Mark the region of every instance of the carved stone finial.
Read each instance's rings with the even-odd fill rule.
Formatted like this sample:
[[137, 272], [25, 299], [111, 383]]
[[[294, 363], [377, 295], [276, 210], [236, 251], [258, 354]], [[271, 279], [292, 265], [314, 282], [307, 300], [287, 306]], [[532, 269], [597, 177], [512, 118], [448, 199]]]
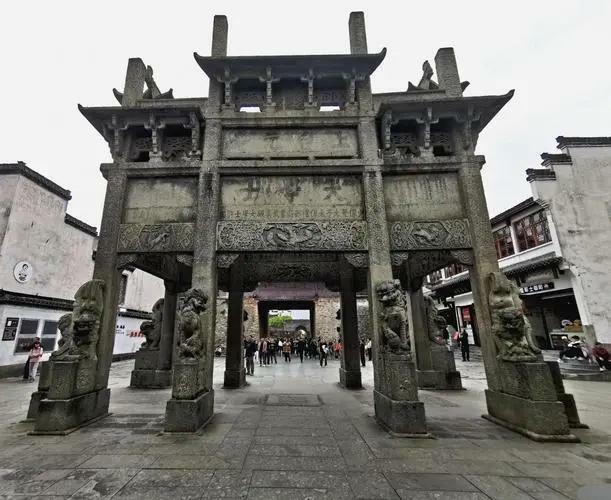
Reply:
[[162, 298], [155, 302], [152, 309], [152, 320], [141, 323], [140, 330], [145, 336], [146, 340], [141, 346], [141, 350], [154, 350], [159, 349], [159, 344], [161, 336], [161, 332], [163, 316], [164, 299]]
[[410, 351], [410, 346], [407, 334], [407, 304], [400, 286], [399, 280], [386, 280], [378, 283], [376, 287], [376, 293], [380, 306], [379, 316], [381, 333], [382, 344], [388, 351], [399, 354], [404, 354]]
[[513, 283], [501, 272], [495, 272], [489, 274], [489, 304], [492, 322], [492, 332], [499, 351], [497, 358], [504, 361], [513, 362], [528, 362], [537, 361], [540, 350], [536, 345], [532, 336], [532, 329], [523, 311], [523, 306], [517, 286]]
[[[153, 77], [153, 70], [151, 66], [147, 66], [146, 68], [144, 80], [145, 81], [146, 89], [143, 93], [141, 99], [149, 100], [154, 99], [174, 99], [172, 87], [168, 91], [161, 93]], [[114, 88], [113, 89], [113, 95], [121, 105], [123, 101], [123, 93]]]
[[417, 86], [414, 85], [410, 82], [408, 82], [408, 91], [425, 90], [435, 90], [439, 89], [438, 84], [431, 79], [434, 73], [430, 64], [427, 59], [423, 64], [422, 67], [423, 74]]
[[201, 325], [200, 314], [205, 311], [208, 298], [204, 292], [200, 289], [192, 288], [186, 292], [182, 300], [178, 313], [178, 323], [179, 335], [178, 354], [181, 359], [199, 359], [203, 353], [203, 345], [201, 335]]

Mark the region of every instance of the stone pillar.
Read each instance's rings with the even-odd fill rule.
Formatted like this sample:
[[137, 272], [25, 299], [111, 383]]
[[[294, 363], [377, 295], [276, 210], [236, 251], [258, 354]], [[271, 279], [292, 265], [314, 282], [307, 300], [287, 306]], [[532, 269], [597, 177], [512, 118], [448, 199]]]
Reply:
[[340, 262], [340, 290], [341, 312], [341, 330], [343, 346], [341, 353], [340, 383], [344, 388], [351, 389], [361, 388], [360, 354], [359, 347], [358, 323], [356, 297], [356, 293], [354, 281], [354, 272], [352, 266], [342, 258]]
[[445, 90], [447, 95], [451, 97], [462, 97], [462, 88], [458, 71], [454, 50], [453, 48], [448, 47], [446, 48], [440, 48], [435, 55], [435, 63], [438, 81], [440, 89]]
[[[537, 441], [575, 442], [579, 439], [570, 433], [565, 407], [558, 397], [549, 367], [541, 359], [530, 361], [510, 361], [499, 359], [497, 344], [500, 340], [494, 338], [490, 299], [492, 273], [498, 273], [498, 266], [480, 172], [483, 157], [475, 157], [473, 162], [462, 165], [459, 171], [459, 181], [466, 214], [470, 222], [474, 261], [470, 276], [488, 388], [485, 392], [488, 414], [483, 417]], [[518, 298], [519, 304], [515, 304], [516, 309], [522, 306]]]
[[431, 339], [442, 335], [442, 331], [435, 323], [435, 319], [440, 317], [431, 298], [426, 300], [422, 290], [419, 286], [418, 290], [410, 292], [410, 300], [412, 313], [411, 322], [414, 333], [416, 348], [418, 387], [422, 388], [442, 390], [462, 390], [462, 386], [460, 373], [456, 370], [453, 352], [444, 344], [439, 344]]
[[164, 298], [156, 303], [153, 308], [153, 320], [142, 324], [143, 328], [148, 323], [151, 328], [158, 329], [159, 341], [153, 345], [143, 344], [140, 350], [136, 352], [134, 369], [132, 373], [130, 386], [136, 388], [164, 388], [172, 386], [172, 354], [174, 333], [176, 302], [176, 297], [172, 283], [166, 281]]
[[368, 52], [364, 15], [363, 11], [355, 11], [350, 13], [349, 18], [349, 25], [350, 47], [352, 54], [365, 54]]
[[[115, 336], [120, 274], [117, 268], [117, 244], [127, 181], [126, 173], [120, 164], [114, 164], [107, 174], [107, 187], [93, 279], [82, 285], [76, 293], [71, 327], [81, 343], [72, 355], [53, 359], [50, 366], [51, 380], [47, 399], [41, 401], [35, 423], [35, 433], [62, 434], [108, 414], [110, 391], [107, 387]], [[92, 307], [96, 309], [96, 315], [89, 312]]]
[[159, 370], [170, 372], [170, 386], [171, 384], [171, 374], [173, 362], [176, 318], [177, 298], [176, 286], [173, 282], [165, 281], [164, 309], [163, 313], [162, 332], [160, 344]]
[[125, 107], [130, 106], [135, 106], [137, 101], [143, 98], [143, 96], [146, 72], [146, 67], [141, 58], [130, 58], [128, 61], [124, 90], [121, 105]]
[[[379, 168], [368, 168], [363, 177], [363, 182], [366, 212], [368, 227], [369, 263], [368, 286], [374, 371], [374, 401], [376, 418], [381, 425], [397, 436], [429, 436], [426, 430], [424, 404], [418, 400], [415, 365], [410, 352], [395, 352], [385, 345], [383, 329], [384, 305], [379, 301], [378, 290], [383, 283], [393, 283], [390, 255], [390, 246], [384, 201], [382, 176]], [[407, 316], [406, 305], [403, 312]]]
[[[188, 356], [179, 352], [174, 367], [172, 398], [167, 403], [166, 409], [165, 432], [194, 432], [209, 422], [213, 415], [214, 399], [213, 383], [214, 355], [214, 340], [216, 324], [217, 274], [216, 255], [216, 227], [218, 216], [219, 194], [219, 175], [214, 162], [220, 157], [221, 134], [221, 125], [219, 116], [214, 114], [220, 110], [222, 95], [220, 84], [211, 78], [207, 104], [211, 114], [207, 121], [204, 139], [202, 164], [199, 177], [195, 229], [191, 295], [196, 301], [201, 302], [198, 297], [204, 296], [208, 299], [205, 309], [197, 308], [199, 312], [198, 332], [201, 348]], [[222, 56], [226, 54], [227, 40], [227, 22], [225, 16], [216, 16], [214, 20], [212, 47], [212, 56]], [[193, 316], [192, 309], [188, 315]], [[190, 296], [188, 291], [184, 297]], [[179, 315], [183, 315], [182, 308]]]
[[224, 375], [224, 388], [239, 388], [245, 385], [245, 371], [243, 355], [243, 323], [244, 319], [243, 298], [243, 272], [241, 263], [239, 261], [232, 264], [230, 271], [230, 281], [228, 303], [227, 336], [226, 369]]

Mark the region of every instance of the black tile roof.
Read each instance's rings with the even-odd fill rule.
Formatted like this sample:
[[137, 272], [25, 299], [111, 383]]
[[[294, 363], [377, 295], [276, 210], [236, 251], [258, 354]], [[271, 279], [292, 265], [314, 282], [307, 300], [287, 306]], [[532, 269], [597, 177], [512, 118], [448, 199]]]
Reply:
[[57, 195], [66, 200], [71, 200], [71, 192], [63, 188], [46, 177], [31, 169], [23, 161], [19, 161], [16, 163], [0, 164], [0, 175], [5, 174], [17, 174], [22, 175], [38, 185]]

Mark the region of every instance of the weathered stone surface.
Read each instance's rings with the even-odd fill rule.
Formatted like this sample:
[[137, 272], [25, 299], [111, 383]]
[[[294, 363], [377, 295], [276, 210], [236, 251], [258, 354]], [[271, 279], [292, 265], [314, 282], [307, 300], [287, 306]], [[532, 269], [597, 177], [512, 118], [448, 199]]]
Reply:
[[195, 432], [211, 420], [213, 414], [214, 400], [214, 391], [208, 391], [192, 399], [172, 399], [167, 402], [166, 411], [166, 420], [164, 430], [167, 432]]
[[535, 401], [557, 401], [557, 395], [548, 366], [545, 362], [535, 363], [519, 363], [499, 362], [499, 372], [502, 378], [502, 388], [505, 393]]
[[64, 399], [47, 399], [40, 402], [38, 414], [35, 425], [35, 432], [42, 433], [62, 433], [75, 428], [95, 418], [105, 416], [108, 412], [108, 408], [110, 396], [110, 389], [104, 389], [102, 390], [93, 392]]
[[417, 401], [394, 400], [377, 391], [374, 391], [374, 401], [376, 416], [377, 420], [385, 427], [395, 434], [414, 435], [423, 434], [427, 433], [425, 420], [424, 403]]

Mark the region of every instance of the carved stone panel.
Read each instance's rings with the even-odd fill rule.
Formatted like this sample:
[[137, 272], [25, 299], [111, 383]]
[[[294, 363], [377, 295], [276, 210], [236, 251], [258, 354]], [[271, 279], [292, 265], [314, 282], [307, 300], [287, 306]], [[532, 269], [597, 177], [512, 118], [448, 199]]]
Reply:
[[121, 224], [119, 231], [118, 252], [184, 252], [193, 250], [193, 239], [194, 225], [190, 223], [170, 223], [166, 224]]
[[322, 129], [301, 128], [279, 129], [274, 128], [264, 129], [257, 128], [247, 129], [242, 128], [238, 130], [228, 129], [223, 131], [222, 154], [224, 159], [281, 158], [309, 158], [313, 157], [324, 158], [354, 158], [358, 156], [358, 144], [356, 128], [344, 128]]
[[414, 250], [437, 249], [471, 248], [471, 241], [468, 221], [465, 219], [450, 219], [448, 220], [404, 222], [394, 222], [389, 225], [389, 232], [391, 247], [392, 250]]
[[173, 222], [194, 222], [194, 213], [197, 188], [197, 178], [152, 178], [150, 179], [129, 179], [122, 222], [127, 223], [134, 223], [147, 224]]
[[244, 221], [224, 221], [217, 224], [217, 250], [234, 251], [283, 251], [349, 250], [353, 251], [366, 250], [367, 244], [366, 223], [361, 221], [337, 222], [265, 223]]
[[452, 172], [446, 173], [434, 173], [384, 176], [384, 189], [387, 217], [389, 221], [432, 219], [447, 219], [463, 217], [464, 213], [461, 202], [457, 174]]
[[362, 185], [359, 177], [355, 176], [233, 176], [221, 178], [221, 218], [235, 220], [252, 220], [264, 222], [278, 221], [325, 220], [355, 220], [363, 218], [362, 197]]

